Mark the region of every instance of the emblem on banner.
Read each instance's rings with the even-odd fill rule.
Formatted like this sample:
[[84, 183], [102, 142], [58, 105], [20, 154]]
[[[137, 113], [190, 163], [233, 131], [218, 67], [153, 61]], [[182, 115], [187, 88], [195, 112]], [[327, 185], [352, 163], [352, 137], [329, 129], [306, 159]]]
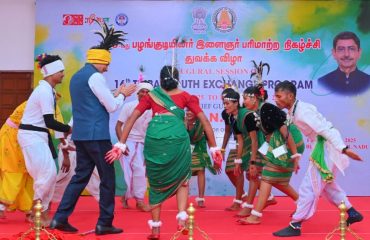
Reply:
[[220, 8], [213, 14], [212, 21], [216, 30], [217, 30], [224, 33], [229, 32], [233, 30], [237, 20], [235, 12], [231, 9], [226, 7], [221, 7], [223, 8]]
[[128, 22], [128, 18], [126, 14], [121, 13], [117, 15], [115, 19], [116, 24], [120, 26], [125, 26]]
[[207, 11], [203, 8], [195, 8], [197, 9], [193, 9], [192, 15], [193, 19], [192, 29], [195, 34], [202, 34], [206, 33], [207, 27], [208, 27], [206, 23], [205, 22], [206, 14], [207, 16]]
[[62, 24], [65, 25], [83, 25], [83, 14], [63, 14], [63, 20]]

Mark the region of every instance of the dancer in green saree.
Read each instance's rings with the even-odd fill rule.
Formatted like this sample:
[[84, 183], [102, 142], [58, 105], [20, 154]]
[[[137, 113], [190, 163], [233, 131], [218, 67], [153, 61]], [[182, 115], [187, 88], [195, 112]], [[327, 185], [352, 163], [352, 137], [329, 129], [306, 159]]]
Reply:
[[108, 162], [112, 162], [117, 159], [123, 153], [129, 151], [125, 143], [132, 127], [137, 118], [146, 110], [152, 109], [154, 116], [148, 127], [144, 145], [144, 154], [149, 184], [149, 201], [152, 208], [152, 220], [147, 221], [152, 231], [147, 239], [160, 239], [160, 225], [161, 227], [160, 215], [162, 202], [174, 195], [176, 195], [179, 212], [176, 217], [178, 221], [178, 229], [184, 233], [186, 232], [185, 223], [187, 219], [186, 211], [188, 194], [188, 181], [191, 175], [191, 154], [189, 137], [184, 122], [184, 118], [185, 114], [183, 109], [186, 107], [195, 114], [201, 123], [207, 136], [208, 144], [217, 169], [221, 167], [222, 157], [220, 150], [216, 146], [214, 134], [211, 126], [196, 100], [188, 93], [177, 88], [179, 80], [179, 74], [176, 68], [169, 66], [164, 66], [161, 71], [160, 76], [160, 86], [151, 91], [148, 95], [143, 97], [128, 120], [125, 125], [119, 142], [115, 144], [112, 150], [108, 152], [106, 158]]
[[198, 188], [198, 197], [195, 198], [198, 207], [203, 208], [205, 207], [205, 198], [204, 198], [206, 182], [205, 173], [205, 167], [213, 174], [217, 174], [217, 172], [213, 166], [213, 165], [207, 151], [207, 146], [206, 137], [204, 133], [204, 129], [200, 122], [191, 111], [186, 111], [186, 124], [190, 139], [191, 146], [192, 152], [191, 171], [193, 176], [197, 176]]
[[243, 95], [244, 99], [244, 103], [247, 108], [253, 111], [256, 120], [254, 124], [262, 131], [266, 138], [266, 142], [260, 145], [259, 151], [265, 156], [265, 163], [262, 169], [262, 175], [258, 200], [256, 206], [249, 209], [250, 216], [248, 218], [240, 219], [239, 223], [244, 225], [259, 224], [262, 216], [262, 211], [265, 206], [272, 187], [273, 186], [289, 196], [295, 201], [298, 199], [298, 194], [289, 184], [290, 179], [294, 170], [297, 174], [299, 167], [299, 160], [304, 148], [302, 136], [300, 132], [294, 125], [287, 123], [286, 114], [275, 105], [265, 102], [267, 98], [267, 93], [263, 88], [262, 83], [245, 90]]
[[[235, 196], [232, 205], [226, 208], [225, 207], [225, 211], [235, 211], [239, 210], [241, 205], [243, 201], [241, 200], [245, 197], [244, 190], [244, 180], [243, 175], [234, 175], [234, 170], [237, 165], [233, 162], [236, 158], [236, 142], [237, 140], [234, 131], [233, 126], [237, 123], [233, 115], [229, 113], [224, 109], [221, 114], [223, 120], [225, 124], [225, 129], [224, 133], [222, 146], [221, 151], [224, 155], [226, 152], [226, 146], [229, 150], [226, 161], [225, 172], [230, 181], [235, 188]], [[224, 103], [224, 98], [227, 94], [232, 93], [237, 91], [230, 86], [226, 85], [224, 90], [222, 91], [221, 98]], [[239, 104], [235, 105], [239, 107]]]
[[[243, 176], [246, 171], [246, 178], [249, 182], [248, 190], [248, 194], [245, 198], [245, 203], [242, 204], [243, 209], [235, 216], [241, 217], [246, 216], [249, 214], [245, 212], [245, 208], [252, 208], [253, 198], [254, 200], [261, 179], [259, 178], [263, 164], [262, 160], [263, 158], [258, 152], [259, 142], [264, 143], [264, 135], [259, 133], [258, 128], [255, 123], [255, 117], [252, 110], [251, 111], [246, 108], [239, 108], [239, 101], [240, 95], [236, 92], [230, 92], [224, 98], [224, 105], [227, 113], [233, 115], [236, 122], [233, 126], [233, 131], [237, 138], [237, 153], [234, 162], [235, 163], [234, 176]], [[276, 203], [275, 199], [271, 197], [269, 204], [273, 204]]]

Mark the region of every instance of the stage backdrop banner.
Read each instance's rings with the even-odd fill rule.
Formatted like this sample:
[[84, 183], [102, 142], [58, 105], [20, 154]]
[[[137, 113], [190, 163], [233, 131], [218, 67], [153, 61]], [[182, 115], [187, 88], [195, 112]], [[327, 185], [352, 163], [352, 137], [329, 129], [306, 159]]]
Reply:
[[[121, 84], [136, 83], [139, 75], [139, 67], [144, 65], [144, 77], [158, 87], [160, 69], [166, 64], [172, 64], [175, 57], [180, 72], [181, 88], [199, 97], [202, 107], [213, 127], [220, 147], [224, 132], [224, 123], [221, 117], [223, 105], [219, 96], [225, 83], [235, 85], [240, 93], [254, 82], [249, 77], [255, 70], [252, 61], [268, 63], [271, 68], [268, 76], [266, 68], [263, 76], [265, 87], [268, 91], [270, 102], [274, 103], [273, 96], [275, 85], [284, 80], [292, 81], [297, 86], [299, 99], [314, 104], [323, 115], [340, 131], [345, 142], [364, 158], [364, 162], [352, 161], [344, 177], [338, 173], [338, 181], [349, 195], [370, 196], [370, 188], [365, 184], [370, 178], [369, 146], [370, 126], [370, 90], [364, 87], [356, 93], [336, 92], [320, 86], [317, 79], [338, 68], [337, 63], [331, 54], [334, 36], [342, 31], [354, 31], [361, 39], [362, 55], [358, 62], [358, 69], [370, 74], [370, 18], [366, 12], [370, 7], [367, 1], [128, 1], [36, 0], [36, 27], [35, 56], [42, 53], [58, 54], [62, 57], [66, 67], [64, 81], [56, 90], [63, 96], [59, 102], [66, 122], [71, 116], [69, 85], [71, 76], [85, 64], [86, 50], [99, 43], [100, 37], [92, 33], [100, 27], [94, 20], [102, 22], [128, 33], [124, 44], [111, 50], [112, 60], [108, 72], [104, 74], [112, 91]], [[234, 195], [234, 189], [224, 173], [217, 176], [207, 175], [206, 195]], [[297, 189], [307, 169], [309, 154], [313, 147], [312, 143], [306, 139], [306, 150], [302, 158], [300, 172], [292, 177], [291, 183]], [[114, 130], [119, 111], [111, 115], [111, 135], [114, 144], [117, 140]], [[42, 78], [35, 66], [35, 85]], [[172, 55], [175, 44], [178, 38], [177, 56]], [[195, 181], [192, 185], [192, 193], [197, 193]], [[137, 96], [131, 96], [129, 100], [134, 100]], [[120, 175], [119, 183], [123, 181]]]

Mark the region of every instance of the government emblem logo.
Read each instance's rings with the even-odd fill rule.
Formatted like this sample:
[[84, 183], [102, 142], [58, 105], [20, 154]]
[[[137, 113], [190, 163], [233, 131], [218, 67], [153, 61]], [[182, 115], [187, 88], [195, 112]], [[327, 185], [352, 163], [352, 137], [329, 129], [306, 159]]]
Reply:
[[208, 26], [207, 25], [205, 22], [206, 14], [207, 16], [207, 11], [203, 8], [195, 8], [197, 9], [193, 9], [192, 15], [193, 19], [192, 29], [195, 34], [205, 34]]
[[235, 12], [231, 9], [227, 7], [222, 7], [215, 11], [214, 15], [213, 13], [212, 21], [215, 28], [217, 30], [224, 33], [229, 32], [233, 30], [237, 20]]

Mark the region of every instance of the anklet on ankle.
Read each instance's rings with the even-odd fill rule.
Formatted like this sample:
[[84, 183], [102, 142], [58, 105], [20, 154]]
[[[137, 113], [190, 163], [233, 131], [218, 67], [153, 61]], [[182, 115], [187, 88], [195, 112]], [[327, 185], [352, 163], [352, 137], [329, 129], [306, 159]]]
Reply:
[[176, 219], [179, 220], [186, 221], [188, 218], [188, 214], [184, 211], [179, 212], [176, 216]]
[[148, 220], [148, 224], [151, 230], [153, 227], [161, 227], [162, 223], [163, 222], [159, 221]]
[[242, 204], [243, 203], [242, 200], [234, 199], [233, 200], [234, 203]]
[[253, 209], [254, 205], [253, 207], [253, 204], [249, 204], [246, 202], [245, 202], [240, 206], [243, 208], [248, 208]]
[[255, 210], [252, 210], [251, 213], [251, 215], [253, 215], [257, 217], [262, 217], [263, 214], [262, 213]]
[[196, 202], [200, 202], [201, 201], [205, 202], [205, 198], [196, 197], [195, 200]]

